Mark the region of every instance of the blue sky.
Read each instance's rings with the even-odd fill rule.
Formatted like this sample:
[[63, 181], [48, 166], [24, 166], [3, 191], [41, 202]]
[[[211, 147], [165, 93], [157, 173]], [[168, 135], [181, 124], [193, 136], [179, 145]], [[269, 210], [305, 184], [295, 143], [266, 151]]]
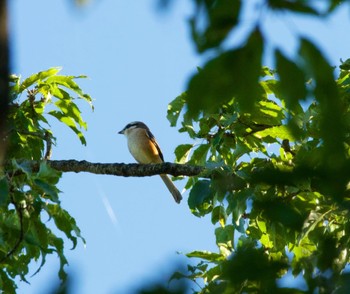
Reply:
[[[191, 11], [190, 0], [177, 0], [168, 13], [159, 13], [155, 8], [156, 1], [114, 0], [93, 0], [85, 7], [77, 9], [67, 0], [17, 0], [10, 3], [10, 25], [12, 52], [12, 71], [25, 77], [33, 73], [55, 66], [63, 66], [62, 74], [71, 75], [86, 74], [89, 78], [78, 83], [94, 98], [95, 111], [91, 112], [87, 105], [81, 104], [83, 115], [88, 124], [87, 147], [81, 146], [74, 134], [63, 126], [53, 123], [51, 127], [58, 140], [53, 153], [53, 159], [82, 159], [94, 162], [135, 162], [128, 152], [125, 138], [117, 134], [129, 121], [142, 120], [150, 127], [162, 149], [166, 161], [174, 161], [173, 151], [177, 145], [191, 142], [188, 138], [170, 126], [166, 119], [167, 104], [184, 90], [189, 77], [205, 60], [197, 55], [190, 41], [187, 21]], [[159, 177], [138, 178], [127, 178], [68, 173], [63, 176], [60, 185], [62, 206], [74, 216], [87, 243], [85, 248], [81, 242], [76, 250], [70, 251], [71, 244], [66, 242], [66, 252], [70, 264], [68, 271], [74, 274], [74, 293], [127, 293], [136, 287], [160, 276], [166, 278], [172, 267], [187, 260], [177, 253], [199, 249], [215, 251], [214, 229], [209, 218], [197, 218], [191, 215], [187, 205], [188, 192], [184, 193], [184, 201], [178, 206], [174, 201]], [[272, 64], [269, 54], [274, 46], [280, 46], [291, 56], [297, 47], [295, 36], [299, 34], [309, 36], [319, 44], [333, 65], [338, 65], [340, 58], [347, 59], [350, 55], [350, 45], [348, 41], [349, 19], [349, 9], [344, 9], [322, 23], [310, 19], [286, 17], [282, 14], [264, 14], [260, 20], [269, 43], [269, 49], [266, 53], [266, 64]], [[30, 285], [19, 283], [19, 293], [46, 293], [55, 282], [58, 268], [58, 259], [54, 256], [47, 259], [47, 263], [40, 273], [29, 279]], [[257, 13], [245, 13], [243, 25], [229, 42], [238, 43], [254, 22]], [[175, 182], [181, 191], [185, 182]], [[33, 265], [32, 273], [37, 268]]]

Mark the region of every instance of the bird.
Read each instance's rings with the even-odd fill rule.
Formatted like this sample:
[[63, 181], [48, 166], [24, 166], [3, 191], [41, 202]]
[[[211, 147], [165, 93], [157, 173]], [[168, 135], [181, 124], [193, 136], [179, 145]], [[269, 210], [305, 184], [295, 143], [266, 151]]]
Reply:
[[[129, 151], [134, 158], [137, 162], [142, 164], [159, 163], [164, 163], [164, 158], [162, 152], [154, 136], [150, 130], [145, 123], [139, 121], [135, 121], [128, 124], [120, 131], [118, 133], [123, 135], [127, 138], [127, 142]], [[170, 178], [165, 174], [161, 174], [160, 176], [163, 181], [172, 195], [176, 203], [180, 203], [182, 199], [182, 196], [178, 189], [175, 186]]]

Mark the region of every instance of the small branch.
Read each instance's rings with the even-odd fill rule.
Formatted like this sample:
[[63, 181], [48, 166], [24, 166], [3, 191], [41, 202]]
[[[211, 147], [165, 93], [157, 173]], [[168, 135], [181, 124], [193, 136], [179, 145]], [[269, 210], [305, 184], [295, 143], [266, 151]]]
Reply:
[[46, 149], [45, 155], [44, 158], [45, 160], [49, 160], [51, 158], [52, 152], [52, 136], [50, 132], [48, 131], [45, 132]]
[[[84, 161], [70, 160], [47, 160], [47, 164], [58, 171], [67, 172], [87, 172], [97, 174], [102, 174], [119, 176], [130, 177], [141, 177], [165, 174], [176, 176], [193, 176], [210, 177], [205, 174], [206, 169], [202, 166], [187, 165], [171, 163], [167, 162], [159, 164], [135, 164], [113, 163], [93, 163], [83, 160]], [[18, 162], [32, 168], [33, 171], [38, 171], [40, 166], [40, 161], [22, 160]]]
[[289, 141], [288, 139], [284, 139], [282, 142], [281, 146], [287, 154], [288, 153], [289, 153], [293, 155], [294, 157], [295, 153], [295, 152], [291, 150], [290, 143], [289, 145]]

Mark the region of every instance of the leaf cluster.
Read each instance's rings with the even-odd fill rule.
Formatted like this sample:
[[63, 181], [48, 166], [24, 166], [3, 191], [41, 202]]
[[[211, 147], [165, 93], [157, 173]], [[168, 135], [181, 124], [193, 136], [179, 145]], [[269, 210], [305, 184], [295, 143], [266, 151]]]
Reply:
[[[57, 254], [59, 261], [59, 277], [63, 280], [67, 277], [64, 268], [67, 262], [64, 252], [64, 240], [56, 232], [62, 232], [73, 244], [74, 249], [77, 244], [78, 238], [85, 242], [73, 217], [61, 207], [57, 185], [62, 174], [47, 165], [45, 160], [50, 158], [55, 140], [48, 118], [49, 116], [54, 117], [74, 131], [82, 144], [87, 144], [81, 129], [86, 129], [87, 126], [76, 103], [77, 99], [83, 99], [91, 105], [91, 97], [84, 93], [75, 81], [84, 76], [68, 76], [58, 75], [60, 68], [52, 68], [33, 75], [23, 80], [14, 75], [10, 77], [10, 89], [11, 99], [7, 121], [8, 131], [5, 139], [7, 143], [6, 166], [1, 166], [0, 178], [0, 283], [2, 291], [9, 293], [14, 293], [16, 288], [15, 279], [26, 281], [29, 273], [29, 265], [33, 262], [38, 263], [38, 269], [34, 274], [38, 273], [45, 263], [47, 254]], [[39, 170], [34, 171], [23, 159], [40, 160]]]
[[218, 252], [195, 251], [187, 255], [200, 260], [196, 266], [191, 265], [186, 273], [175, 273], [172, 279], [187, 278], [199, 286], [199, 293], [302, 293], [296, 284], [285, 290], [279, 287], [278, 280], [286, 275], [303, 276], [308, 293], [345, 293], [349, 287], [349, 277], [343, 271], [349, 263], [349, 226], [350, 138], [349, 61], [342, 62], [339, 70], [331, 66], [318, 47], [310, 40], [301, 36], [295, 36], [300, 47], [293, 57], [288, 57], [278, 48], [272, 48], [272, 59], [277, 69], [273, 70], [264, 67], [262, 63], [267, 42], [261, 22], [268, 13], [296, 15], [300, 14], [321, 19], [333, 14], [336, 8], [345, 6], [347, 1], [328, 0], [321, 4], [314, 1], [296, 1], [274, 0], [262, 1], [255, 9], [258, 13], [255, 21], [248, 20], [253, 25], [240, 44], [232, 46], [230, 37], [245, 20], [244, 1], [194, 0], [194, 14], [190, 22], [193, 43], [199, 53], [209, 57], [203, 66], [189, 78], [187, 91], [170, 103], [167, 116], [172, 126], [180, 125], [179, 131], [187, 133], [194, 143], [177, 146], [175, 153], [178, 162], [202, 165], [212, 170], [212, 179], [189, 178], [186, 185], [190, 192], [188, 203], [193, 214], [199, 217], [210, 216], [214, 226]]
[[179, 131], [187, 133], [196, 143], [177, 146], [175, 151], [177, 162], [207, 166], [212, 172], [211, 179], [190, 178], [185, 187], [190, 190], [188, 204], [193, 214], [200, 217], [209, 215], [215, 228], [215, 237], [219, 252], [193, 251], [186, 256], [200, 260], [196, 266], [190, 265], [187, 273], [176, 272], [171, 279], [186, 278], [203, 285], [199, 293], [273, 293], [280, 290], [277, 281], [289, 273], [303, 276], [310, 292], [318, 290], [328, 292], [343, 285], [349, 278], [341, 273], [349, 262], [349, 190], [350, 122], [348, 118], [350, 111], [350, 71], [341, 69], [337, 79], [333, 78], [334, 69], [330, 67], [321, 54], [309, 41], [304, 40], [299, 51], [301, 62], [297, 64], [276, 50], [277, 70], [273, 71], [265, 67], [260, 69], [258, 81], [259, 91], [247, 109], [233, 93], [229, 100], [209, 100], [211, 109], [202, 110], [194, 115], [190, 108], [190, 91], [175, 98], [168, 106], [168, 118], [172, 126], [180, 124]]

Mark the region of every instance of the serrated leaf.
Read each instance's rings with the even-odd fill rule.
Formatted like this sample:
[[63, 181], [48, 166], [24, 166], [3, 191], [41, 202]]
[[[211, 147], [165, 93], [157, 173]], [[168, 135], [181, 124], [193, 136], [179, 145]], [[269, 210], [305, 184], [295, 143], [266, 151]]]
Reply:
[[55, 236], [56, 235], [51, 234], [50, 237], [50, 244], [56, 248], [56, 252], [58, 256], [60, 261], [59, 278], [63, 281], [66, 279], [67, 275], [64, 269], [64, 266], [69, 264], [64, 254], [64, 243], [62, 239]]
[[46, 82], [48, 83], [57, 84], [61, 85], [77, 94], [79, 98], [81, 98], [85, 100], [92, 106], [91, 101], [92, 103], [92, 100], [90, 96], [84, 93], [77, 83], [73, 80], [79, 78], [86, 78], [86, 76], [55, 76], [48, 78]]
[[60, 121], [68, 126], [78, 137], [83, 145], [86, 145], [86, 141], [84, 136], [82, 132], [76, 127], [76, 124], [74, 120], [70, 117], [65, 116], [63, 113], [56, 111], [51, 111], [47, 114], [51, 115]]
[[81, 112], [76, 104], [71, 100], [62, 99], [57, 101], [56, 100], [55, 104], [59, 109], [62, 113], [63, 113], [68, 117], [72, 119], [82, 128], [87, 129], [87, 125], [83, 120], [81, 116]]
[[[50, 204], [48, 205], [47, 205], [46, 209], [48, 213], [53, 219], [58, 229], [65, 233], [66, 236], [72, 241], [73, 245], [73, 249], [76, 247], [77, 243], [77, 237], [80, 238], [85, 244], [85, 240], [81, 235], [80, 229], [77, 227], [75, 219], [66, 211], [56, 204]], [[71, 233], [74, 232], [75, 236]]]

